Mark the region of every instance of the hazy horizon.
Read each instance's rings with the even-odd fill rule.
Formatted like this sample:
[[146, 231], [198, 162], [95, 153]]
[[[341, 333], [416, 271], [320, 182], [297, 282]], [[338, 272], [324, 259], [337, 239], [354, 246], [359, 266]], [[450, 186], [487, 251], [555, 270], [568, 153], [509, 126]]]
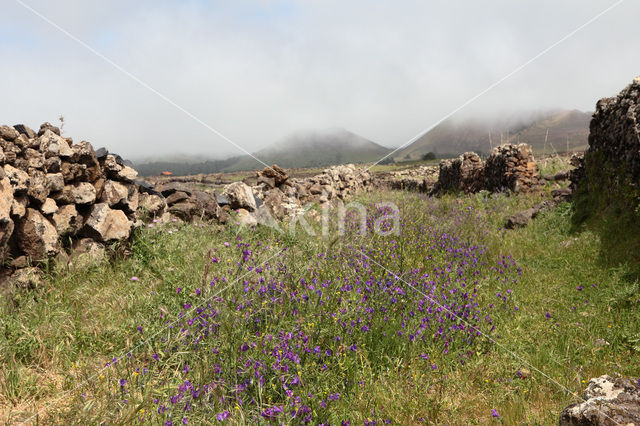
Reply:
[[[303, 129], [343, 128], [386, 147], [398, 147], [598, 14], [615, 2], [581, 1], [538, 1], [475, 3], [423, 3], [361, 2], [248, 1], [224, 4], [202, 0], [180, 2], [68, 1], [63, 4], [34, 0], [25, 3], [253, 154]], [[45, 120], [56, 124], [59, 115], [65, 116], [65, 134], [134, 159], [177, 154], [222, 158], [245, 154], [16, 2], [10, 1], [3, 8], [5, 22], [0, 31], [0, 52], [5, 60], [0, 88], [4, 100], [0, 105], [1, 124], [23, 123], [35, 127]], [[640, 73], [640, 57], [631, 54], [639, 37], [640, 3], [623, 2], [453, 116], [489, 119], [514, 112], [553, 109], [593, 110], [598, 99], [614, 95]]]

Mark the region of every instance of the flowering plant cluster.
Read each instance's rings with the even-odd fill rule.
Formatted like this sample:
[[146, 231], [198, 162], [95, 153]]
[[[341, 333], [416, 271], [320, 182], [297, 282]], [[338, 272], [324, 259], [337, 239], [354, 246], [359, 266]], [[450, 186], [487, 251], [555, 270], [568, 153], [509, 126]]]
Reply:
[[[521, 271], [509, 256], [489, 260], [480, 234], [465, 231], [482, 225], [472, 210], [449, 211], [441, 226], [418, 219], [437, 208], [427, 199], [402, 208], [399, 235], [362, 234], [359, 225], [346, 228], [345, 245], [336, 240], [322, 247], [273, 239], [258, 241], [238, 236], [235, 242], [222, 242], [213, 250], [204, 283], [183, 283], [170, 294], [181, 301], [182, 311], [161, 315], [158, 323], [140, 324], [135, 332], [142, 343], [142, 352], [110, 361], [105, 385], [92, 387], [80, 397], [84, 408], [109, 404], [115, 417], [177, 425], [203, 416], [211, 421], [274, 422], [349, 424], [351, 403], [367, 374], [390, 370], [399, 364], [416, 366], [426, 374], [438, 374], [442, 362], [462, 362], [476, 355], [486, 340], [480, 336], [494, 333], [495, 310], [514, 314], [513, 288]], [[384, 218], [391, 213], [385, 206], [370, 205], [366, 226], [385, 226]], [[490, 294], [482, 291], [489, 284], [500, 291]], [[384, 423], [383, 407], [375, 407], [380, 419]]]

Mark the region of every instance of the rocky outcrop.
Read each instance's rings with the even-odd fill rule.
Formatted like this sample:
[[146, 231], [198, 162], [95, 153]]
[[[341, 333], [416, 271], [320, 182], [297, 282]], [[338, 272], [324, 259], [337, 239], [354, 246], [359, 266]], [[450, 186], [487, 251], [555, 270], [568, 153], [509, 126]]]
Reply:
[[622, 425], [640, 425], [640, 381], [636, 379], [613, 378], [607, 375], [599, 377], [591, 379], [584, 394], [583, 402], [572, 404], [562, 411], [559, 424], [563, 426]]
[[440, 194], [450, 192], [474, 193], [484, 190], [495, 192], [503, 191], [516, 192], [529, 192], [535, 190], [540, 185], [540, 175], [530, 146], [526, 144], [506, 144], [494, 148], [485, 162], [475, 153], [466, 153], [454, 160], [443, 160], [440, 164], [440, 170], [439, 177], [432, 194]]

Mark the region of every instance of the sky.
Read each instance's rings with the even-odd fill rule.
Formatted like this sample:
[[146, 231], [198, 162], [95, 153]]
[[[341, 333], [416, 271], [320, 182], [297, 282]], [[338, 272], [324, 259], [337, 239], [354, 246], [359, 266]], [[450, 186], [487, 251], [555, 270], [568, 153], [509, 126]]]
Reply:
[[[36, 129], [44, 120], [59, 125], [58, 116], [64, 116], [64, 134], [136, 160], [176, 153], [216, 158], [256, 151], [302, 129], [344, 128], [391, 148], [403, 144], [444, 118], [489, 117], [548, 108], [565, 108], [592, 111], [598, 98], [615, 95], [639, 74], [640, 1], [568, 0], [423, 1], [417, 0], [236, 0], [230, 1], [198, 0], [64, 0], [1, 0], [3, 23], [0, 28], [0, 124], [24, 123]], [[520, 67], [612, 5], [617, 6], [525, 66]]]

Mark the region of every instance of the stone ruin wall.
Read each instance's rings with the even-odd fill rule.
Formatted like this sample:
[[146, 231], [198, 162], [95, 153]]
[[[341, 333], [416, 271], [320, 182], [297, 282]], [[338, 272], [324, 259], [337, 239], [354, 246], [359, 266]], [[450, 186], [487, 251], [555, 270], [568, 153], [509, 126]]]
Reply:
[[582, 158], [574, 158], [577, 168], [571, 172], [572, 189], [577, 193], [576, 197], [583, 199], [591, 211], [586, 213], [593, 214], [612, 205], [625, 210], [637, 208], [640, 192], [640, 78], [639, 76], [616, 96], [599, 100], [590, 125], [589, 146]]
[[128, 239], [135, 228], [150, 222], [165, 223], [171, 220], [213, 220], [224, 225], [229, 219], [229, 212], [235, 211], [236, 222], [248, 225], [271, 223], [303, 211], [306, 203], [328, 203], [379, 188], [414, 190], [436, 194], [450, 191], [477, 192], [483, 189], [494, 190], [529, 191], [536, 187], [539, 177], [529, 145], [506, 145], [496, 148], [485, 162], [475, 153], [466, 153], [454, 160], [442, 160], [438, 171], [435, 167], [423, 167], [391, 173], [376, 178], [371, 172], [351, 165], [333, 166], [312, 177], [300, 179], [290, 177], [285, 170], [275, 165], [258, 172], [258, 182], [252, 188], [241, 181], [226, 185], [219, 194], [195, 190], [181, 182], [169, 182], [154, 186], [137, 178], [137, 173], [127, 161], [103, 148], [95, 151], [89, 142], [73, 143], [72, 139], [62, 137], [57, 127], [44, 123], [37, 133], [25, 125], [0, 126], [0, 259], [5, 267], [18, 268], [44, 261], [59, 254], [104, 250], [108, 243]]
[[432, 194], [441, 194], [451, 192], [475, 193], [484, 190], [492, 192], [508, 191], [513, 192], [531, 192], [539, 187], [541, 180], [537, 164], [534, 158], [531, 148], [528, 144], [506, 144], [494, 148], [486, 161], [482, 160], [478, 154], [471, 152], [464, 153], [459, 158], [452, 160], [443, 160], [440, 164], [440, 171], [438, 179]]
[[281, 220], [292, 213], [301, 212], [304, 204], [310, 202], [326, 203], [370, 190], [373, 182], [372, 175], [351, 165], [334, 166], [313, 177], [302, 179], [290, 178], [286, 171], [275, 165], [260, 171], [257, 185], [250, 187], [242, 182], [228, 184], [220, 194], [196, 190], [180, 182], [170, 182], [155, 186], [137, 178], [137, 173], [129, 162], [103, 148], [95, 150], [89, 142], [74, 143], [72, 139], [61, 136], [60, 129], [45, 122], [37, 132], [25, 125], [0, 126], [0, 254], [1, 270], [21, 268], [45, 262], [52, 257], [85, 253], [103, 253], [109, 243], [128, 239], [136, 227], [179, 220], [190, 221], [201, 219], [227, 223], [230, 210], [235, 210], [243, 224], [267, 223], [271, 220]]

